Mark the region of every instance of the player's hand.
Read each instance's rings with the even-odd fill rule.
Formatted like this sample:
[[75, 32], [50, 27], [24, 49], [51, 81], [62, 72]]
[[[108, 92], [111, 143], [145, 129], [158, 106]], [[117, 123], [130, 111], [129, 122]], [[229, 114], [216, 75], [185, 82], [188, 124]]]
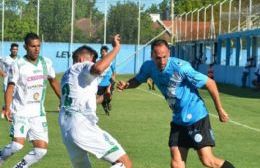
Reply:
[[113, 48], [120, 47], [120, 43], [121, 39], [119, 34], [116, 34], [113, 38], [112, 44]]
[[7, 121], [12, 122], [11, 112], [9, 108], [5, 108], [4, 110], [4, 114]]
[[127, 88], [128, 84], [128, 83], [123, 81], [119, 81], [117, 84], [117, 89], [120, 91], [122, 91]]
[[223, 122], [228, 122], [229, 118], [228, 114], [227, 114], [223, 108], [222, 108], [218, 110], [219, 118], [220, 121]]
[[0, 76], [2, 77], [6, 77], [6, 73], [4, 72], [0, 72]]

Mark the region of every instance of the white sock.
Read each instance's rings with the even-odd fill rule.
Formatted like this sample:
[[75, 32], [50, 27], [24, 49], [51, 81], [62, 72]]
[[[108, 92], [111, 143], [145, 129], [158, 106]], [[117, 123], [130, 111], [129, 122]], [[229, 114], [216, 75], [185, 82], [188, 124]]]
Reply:
[[23, 148], [23, 145], [19, 143], [12, 141], [10, 144], [6, 145], [2, 151], [1, 152], [1, 158], [4, 160], [8, 159], [9, 157]]
[[47, 149], [41, 148], [35, 148], [27, 154], [23, 159], [26, 163], [27, 168], [28, 167], [42, 159], [47, 152]]

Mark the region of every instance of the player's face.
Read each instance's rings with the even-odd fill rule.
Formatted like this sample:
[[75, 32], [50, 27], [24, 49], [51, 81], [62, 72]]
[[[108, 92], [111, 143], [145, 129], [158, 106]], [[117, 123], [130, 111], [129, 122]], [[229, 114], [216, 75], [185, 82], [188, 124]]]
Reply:
[[170, 52], [168, 48], [164, 45], [158, 45], [160, 46], [155, 46], [153, 51], [152, 54], [152, 58], [156, 65], [159, 70], [161, 71], [165, 68], [168, 61], [169, 55], [170, 57]]
[[41, 43], [39, 39], [33, 39], [28, 41], [30, 42], [26, 45], [25, 44], [25, 48], [27, 52], [27, 56], [32, 60], [37, 60], [38, 57], [40, 52], [40, 47]]
[[103, 49], [101, 52], [101, 57], [103, 57], [107, 55], [107, 51]]
[[17, 56], [18, 51], [18, 47], [13, 47], [9, 50], [11, 51], [11, 56], [15, 56], [13, 57]]

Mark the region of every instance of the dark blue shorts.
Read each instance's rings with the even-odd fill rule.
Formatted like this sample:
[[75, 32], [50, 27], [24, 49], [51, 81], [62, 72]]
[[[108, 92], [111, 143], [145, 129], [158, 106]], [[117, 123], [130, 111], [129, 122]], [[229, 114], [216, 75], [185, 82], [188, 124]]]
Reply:
[[178, 125], [172, 122], [171, 125], [171, 129], [169, 139], [169, 147], [173, 147], [176, 146], [186, 148], [193, 148], [196, 150], [200, 149], [207, 146], [215, 146], [215, 141], [213, 133], [213, 131], [211, 128], [210, 122], [209, 120], [209, 116], [206, 116], [197, 122], [193, 124], [188, 126], [184, 126]]

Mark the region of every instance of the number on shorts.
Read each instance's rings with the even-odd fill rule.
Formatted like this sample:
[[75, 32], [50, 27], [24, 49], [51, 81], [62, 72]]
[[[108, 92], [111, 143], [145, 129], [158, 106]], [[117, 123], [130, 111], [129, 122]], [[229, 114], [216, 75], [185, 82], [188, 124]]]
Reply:
[[62, 88], [62, 95], [65, 96], [64, 102], [64, 106], [70, 106], [72, 103], [72, 98], [69, 97], [70, 89], [69, 84], [65, 84]]

